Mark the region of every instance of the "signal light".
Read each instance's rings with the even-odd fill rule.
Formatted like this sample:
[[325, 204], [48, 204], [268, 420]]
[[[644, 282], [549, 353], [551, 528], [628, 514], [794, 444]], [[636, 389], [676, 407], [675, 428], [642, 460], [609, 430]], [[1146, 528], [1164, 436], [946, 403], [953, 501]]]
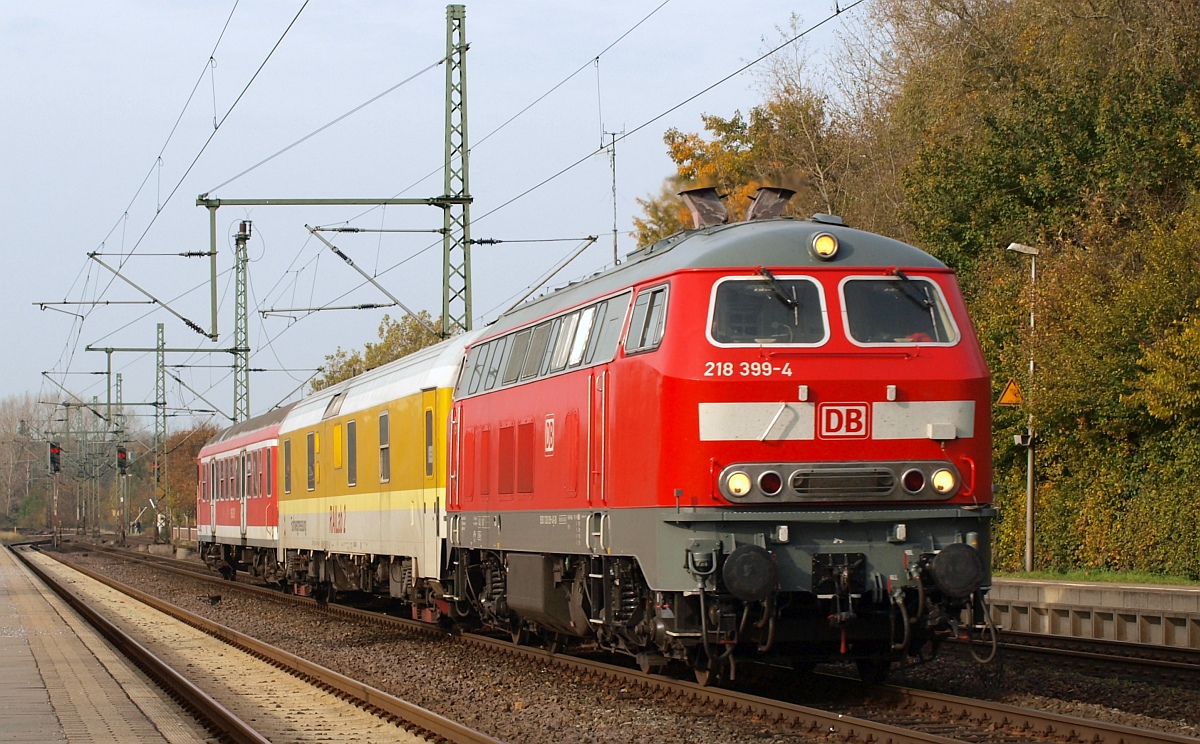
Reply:
[[48, 469], [51, 474], [56, 473], [61, 471], [61, 449], [58, 443], [54, 442], [48, 442]]
[[124, 446], [118, 445], [116, 450], [117, 468], [118, 474], [123, 475], [127, 474], [128, 458], [127, 451]]

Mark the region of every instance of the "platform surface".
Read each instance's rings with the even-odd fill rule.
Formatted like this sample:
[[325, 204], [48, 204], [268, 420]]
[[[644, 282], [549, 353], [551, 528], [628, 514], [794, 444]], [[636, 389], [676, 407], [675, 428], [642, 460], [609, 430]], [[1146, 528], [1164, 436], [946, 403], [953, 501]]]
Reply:
[[43, 586], [6, 548], [0, 548], [0, 742], [39, 744], [46, 742], [114, 742], [118, 741], [190, 743], [207, 741], [203, 730], [182, 715], [181, 711], [58, 597]]

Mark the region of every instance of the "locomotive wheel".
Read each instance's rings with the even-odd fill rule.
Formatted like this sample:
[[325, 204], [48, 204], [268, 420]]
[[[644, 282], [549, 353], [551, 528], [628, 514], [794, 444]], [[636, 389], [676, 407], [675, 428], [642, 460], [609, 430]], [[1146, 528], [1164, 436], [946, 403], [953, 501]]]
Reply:
[[226, 564], [222, 564], [219, 569], [219, 573], [223, 580], [231, 581], [235, 580], [236, 572], [234, 568]]
[[523, 625], [516, 625], [510, 629], [510, 632], [513, 644], [518, 646], [525, 645], [528, 639], [528, 635]]
[[702, 687], [719, 686], [728, 680], [729, 667], [727, 664], [718, 664], [708, 658], [703, 649], [697, 649], [692, 658], [692, 666], [696, 681]]

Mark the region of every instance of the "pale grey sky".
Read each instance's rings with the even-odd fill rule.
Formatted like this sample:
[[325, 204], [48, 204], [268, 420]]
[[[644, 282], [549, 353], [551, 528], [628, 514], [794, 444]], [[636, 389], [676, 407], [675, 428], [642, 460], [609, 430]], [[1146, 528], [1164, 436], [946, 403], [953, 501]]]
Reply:
[[[0, 397], [29, 392], [46, 399], [62, 395], [57, 383], [86, 398], [106, 399], [104, 354], [84, 347], [153, 347], [159, 321], [170, 347], [228, 347], [233, 323], [232, 234], [239, 219], [253, 220], [250, 337], [253, 373], [250, 406], [256, 414], [279, 402], [336, 348], [355, 349], [373, 339], [384, 310], [322, 312], [263, 317], [257, 310], [384, 302], [388, 299], [361, 278], [304, 229], [304, 224], [394, 228], [440, 228], [441, 214], [436, 208], [226, 207], [218, 212], [220, 340], [213, 344], [161, 308], [137, 304], [35, 306], [44, 302], [140, 302], [144, 297], [87, 256], [91, 252], [117, 267], [135, 283], [207, 329], [210, 319], [207, 259], [155, 255], [208, 250], [208, 216], [196, 198], [413, 75], [414, 80], [211, 194], [219, 198], [430, 197], [442, 192], [445, 68], [426, 70], [445, 54], [446, 3], [357, 1], [116, 0], [100, 3], [71, 2], [3, 3], [0, 10], [0, 209], [7, 244], [0, 281], [6, 348], [0, 356]], [[697, 0], [600, 2], [465, 2], [473, 237], [513, 241], [601, 235], [599, 241], [549, 283], [556, 286], [612, 263], [612, 172], [607, 154], [598, 154], [527, 196], [505, 203], [601, 147], [601, 132], [631, 132], [777, 45], [794, 12], [804, 30], [835, 12], [834, 0], [764, 0], [740, 6]], [[628, 235], [639, 197], [655, 194], [673, 169], [661, 137], [666, 128], [700, 131], [702, 112], [727, 116], [761, 102], [757, 78], [751, 69], [637, 131], [616, 144], [616, 206], [620, 256], [635, 247]], [[327, 236], [410, 308], [441, 312], [441, 238], [431, 234], [365, 233]], [[490, 321], [579, 243], [563, 241], [473, 247], [475, 323]], [[207, 408], [187, 386], [230, 413], [233, 405], [228, 354], [170, 354], [170, 369], [187, 387], [167, 377], [169, 406]], [[154, 400], [154, 355], [117, 353], [112, 367], [123, 374], [125, 402]], [[862, 6], [831, 21], [801, 42], [812, 58], [836, 56], [837, 34], [866, 11]], [[508, 120], [560, 83], [560, 88], [500, 129]]]

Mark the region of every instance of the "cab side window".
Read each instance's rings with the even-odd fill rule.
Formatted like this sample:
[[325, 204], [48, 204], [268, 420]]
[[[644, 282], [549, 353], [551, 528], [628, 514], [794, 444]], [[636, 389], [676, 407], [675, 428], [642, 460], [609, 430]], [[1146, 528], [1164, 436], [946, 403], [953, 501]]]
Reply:
[[635, 300], [632, 318], [624, 349], [628, 355], [652, 350], [658, 347], [663, 337], [669, 286], [663, 285], [639, 293]]

